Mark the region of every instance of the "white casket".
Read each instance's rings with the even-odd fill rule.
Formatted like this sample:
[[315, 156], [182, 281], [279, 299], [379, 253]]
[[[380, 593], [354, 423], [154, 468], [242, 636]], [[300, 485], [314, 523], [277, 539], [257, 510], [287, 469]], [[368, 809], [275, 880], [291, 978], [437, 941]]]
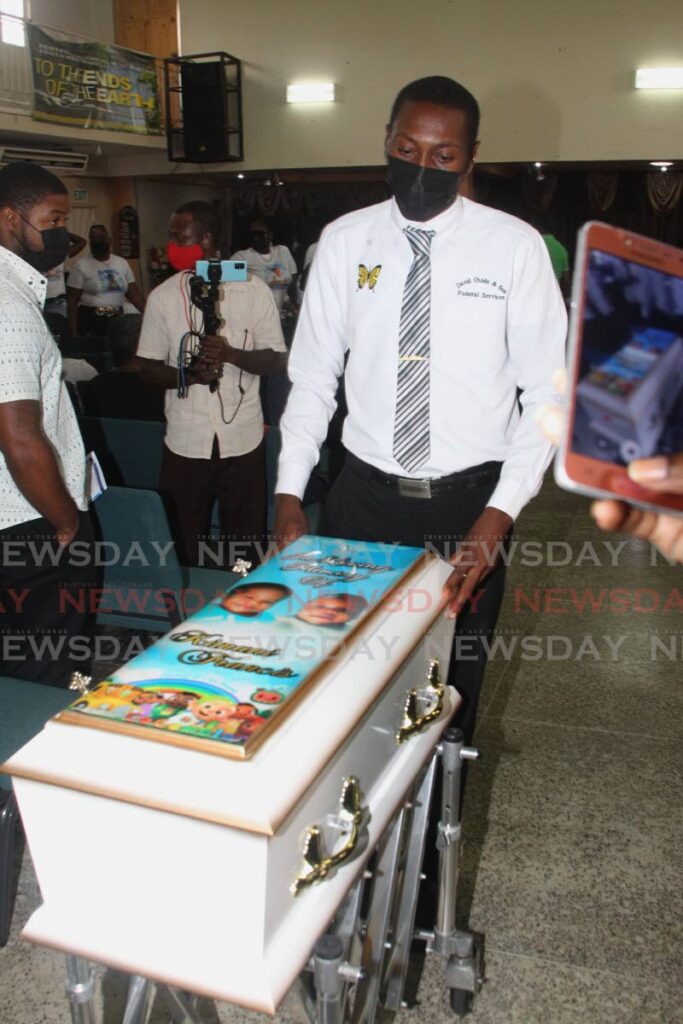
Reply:
[[683, 384], [683, 338], [670, 332], [653, 328], [645, 328], [634, 333], [629, 342], [591, 370], [578, 384], [577, 401], [588, 419], [590, 428], [598, 437], [605, 438], [617, 446], [620, 458], [626, 462], [655, 454], [669, 415]]
[[303, 537], [74, 703], [2, 767], [11, 773], [44, 902], [24, 928], [27, 939], [194, 992], [272, 1013], [291, 985], [446, 726], [459, 698], [444, 682], [450, 657], [454, 622], [445, 616], [442, 589], [451, 569], [443, 560], [417, 549]]

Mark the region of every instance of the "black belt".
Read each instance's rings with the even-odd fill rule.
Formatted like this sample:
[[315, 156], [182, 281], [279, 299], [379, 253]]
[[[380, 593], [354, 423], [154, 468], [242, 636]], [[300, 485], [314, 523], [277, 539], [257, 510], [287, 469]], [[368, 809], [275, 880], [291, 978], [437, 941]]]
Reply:
[[499, 478], [502, 463], [494, 461], [486, 462], [442, 477], [421, 479], [409, 478], [386, 473], [364, 462], [347, 450], [346, 457], [347, 463], [351, 469], [368, 480], [396, 490], [403, 497], [427, 499], [460, 488], [469, 489], [473, 487], [488, 484], [496, 484]]

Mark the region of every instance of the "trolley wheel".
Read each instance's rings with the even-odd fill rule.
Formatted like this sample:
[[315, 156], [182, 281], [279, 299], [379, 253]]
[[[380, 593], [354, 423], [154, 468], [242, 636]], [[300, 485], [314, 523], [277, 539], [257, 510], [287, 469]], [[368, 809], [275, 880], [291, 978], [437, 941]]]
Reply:
[[452, 988], [449, 990], [450, 996], [450, 1003], [451, 1009], [455, 1015], [462, 1017], [468, 1014], [472, 1011], [473, 1001], [474, 996], [472, 992], [460, 989]]

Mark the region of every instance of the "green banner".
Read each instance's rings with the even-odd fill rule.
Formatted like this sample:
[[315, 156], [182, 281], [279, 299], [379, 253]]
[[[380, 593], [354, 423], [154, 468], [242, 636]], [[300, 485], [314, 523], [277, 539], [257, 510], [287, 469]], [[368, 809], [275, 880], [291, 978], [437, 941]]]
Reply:
[[34, 119], [79, 127], [131, 132], [141, 134], [161, 134], [161, 115], [159, 102], [157, 70], [154, 58], [112, 45], [94, 42], [78, 43], [53, 39], [35, 25], [27, 24], [34, 86]]

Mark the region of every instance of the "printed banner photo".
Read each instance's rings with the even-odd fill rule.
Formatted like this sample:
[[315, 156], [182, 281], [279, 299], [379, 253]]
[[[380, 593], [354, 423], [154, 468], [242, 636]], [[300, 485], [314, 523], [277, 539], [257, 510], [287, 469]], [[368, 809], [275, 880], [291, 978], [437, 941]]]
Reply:
[[34, 86], [33, 119], [80, 127], [124, 131], [142, 134], [161, 134], [161, 117], [159, 101], [157, 72], [154, 58], [112, 45], [95, 42], [78, 43], [53, 39], [35, 25], [27, 24]]
[[[60, 717], [80, 724], [98, 719], [102, 727], [150, 737], [242, 757], [276, 725], [289, 705], [314, 678], [318, 669], [339, 657], [345, 649], [355, 649], [354, 628], [425, 558], [423, 549], [304, 536], [259, 567], [242, 582], [234, 583], [212, 602], [75, 701]], [[359, 651], [359, 687], [363, 677], [360, 662], [380, 655], [369, 640], [365, 650]], [[424, 592], [409, 592], [406, 601], [423, 600]]]

